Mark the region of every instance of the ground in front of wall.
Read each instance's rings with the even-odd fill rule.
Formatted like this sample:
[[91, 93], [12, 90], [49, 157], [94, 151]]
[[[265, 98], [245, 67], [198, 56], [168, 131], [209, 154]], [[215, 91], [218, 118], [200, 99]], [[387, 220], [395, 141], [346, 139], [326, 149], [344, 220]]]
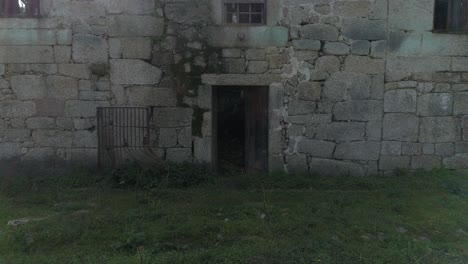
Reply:
[[310, 177], [294, 187], [294, 177], [284, 181], [283, 189], [277, 178], [235, 185], [221, 179], [206, 185], [182, 189], [168, 189], [158, 188], [147, 190], [115, 189], [101, 185], [92, 185], [81, 188], [68, 188], [61, 186], [33, 187], [12, 192], [8, 186], [0, 188], [0, 263], [49, 263], [126, 263], [274, 263], [468, 263], [468, 177], [442, 171], [390, 178]]

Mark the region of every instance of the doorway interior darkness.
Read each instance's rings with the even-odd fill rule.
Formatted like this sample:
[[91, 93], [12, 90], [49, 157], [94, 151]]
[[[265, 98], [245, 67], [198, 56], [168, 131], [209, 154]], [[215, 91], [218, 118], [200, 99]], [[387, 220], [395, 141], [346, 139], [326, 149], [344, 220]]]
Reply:
[[213, 88], [213, 109], [214, 155], [214, 164], [218, 170], [222, 172], [227, 170], [260, 171], [266, 171], [268, 168], [268, 102], [269, 97], [268, 87], [260, 86], [218, 86]]

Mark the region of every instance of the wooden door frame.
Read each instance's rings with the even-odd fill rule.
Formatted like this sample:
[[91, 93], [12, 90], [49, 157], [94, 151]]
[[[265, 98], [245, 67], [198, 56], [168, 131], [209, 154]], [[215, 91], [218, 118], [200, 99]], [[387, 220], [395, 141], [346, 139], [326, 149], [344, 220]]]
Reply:
[[[224, 87], [237, 87], [244, 90], [250, 89], [261, 88], [266, 88], [266, 96], [269, 98], [266, 98], [267, 104], [267, 136], [268, 134], [267, 143], [267, 147], [266, 149], [267, 153], [267, 157], [265, 166], [268, 172], [269, 167], [270, 143], [269, 137], [270, 129], [269, 130], [271, 117], [270, 114], [270, 100], [269, 95], [270, 87], [267, 85], [212, 85], [211, 88], [211, 110], [212, 114], [211, 127], [212, 132], [211, 153], [211, 164], [212, 170], [217, 174], [219, 166], [218, 153], [218, 97], [219, 89], [222, 89]], [[244, 152], [247, 152], [247, 138], [244, 147]], [[245, 166], [248, 166], [246, 160], [245, 162]], [[245, 130], [248, 129], [246, 124]], [[247, 103], [245, 107], [247, 108]], [[247, 123], [247, 120], [244, 121]]]

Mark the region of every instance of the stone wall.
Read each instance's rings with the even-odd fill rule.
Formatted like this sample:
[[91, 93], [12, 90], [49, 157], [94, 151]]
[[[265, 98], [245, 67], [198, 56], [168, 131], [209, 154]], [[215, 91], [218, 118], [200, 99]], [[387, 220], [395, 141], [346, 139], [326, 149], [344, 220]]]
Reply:
[[161, 158], [174, 161], [211, 161], [211, 90], [213, 85], [268, 85], [270, 89], [270, 118], [269, 149], [271, 170], [302, 171], [317, 171], [324, 174], [353, 174], [362, 175], [390, 173], [395, 169], [428, 169], [444, 165], [450, 168], [463, 169], [468, 167], [467, 107], [468, 97], [468, 35], [432, 34], [433, 0], [269, 0], [269, 24], [261, 27], [226, 27], [221, 24], [218, 0], [119, 0], [61, 1], [42, 0], [42, 19], [0, 19], [0, 159], [94, 161], [96, 157], [96, 132], [95, 107], [100, 106], [156, 106], [154, 148]]

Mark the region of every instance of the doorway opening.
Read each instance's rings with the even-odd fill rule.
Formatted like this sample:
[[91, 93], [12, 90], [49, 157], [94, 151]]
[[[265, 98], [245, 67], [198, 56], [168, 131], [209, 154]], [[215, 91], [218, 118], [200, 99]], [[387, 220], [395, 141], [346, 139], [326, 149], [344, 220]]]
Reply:
[[266, 171], [268, 168], [268, 99], [269, 98], [268, 87], [258, 86], [253, 87], [239, 86], [219, 86], [213, 88], [213, 108], [214, 156], [214, 163], [218, 172], [235, 171]]

